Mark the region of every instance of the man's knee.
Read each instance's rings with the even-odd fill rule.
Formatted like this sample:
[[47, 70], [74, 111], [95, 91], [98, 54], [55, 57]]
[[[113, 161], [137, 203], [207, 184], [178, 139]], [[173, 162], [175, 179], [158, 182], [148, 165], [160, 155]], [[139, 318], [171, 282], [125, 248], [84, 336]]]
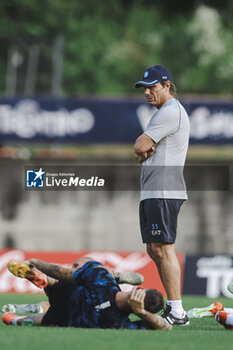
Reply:
[[159, 262], [163, 260], [164, 259], [168, 258], [168, 257], [174, 250], [174, 246], [173, 244], [159, 243], [149, 243], [151, 244], [147, 244], [147, 252], [150, 257], [156, 262]]
[[158, 243], [150, 243], [152, 244], [147, 244], [147, 252], [148, 254], [154, 261], [161, 260], [163, 256], [163, 251], [160, 243], [156, 244]]

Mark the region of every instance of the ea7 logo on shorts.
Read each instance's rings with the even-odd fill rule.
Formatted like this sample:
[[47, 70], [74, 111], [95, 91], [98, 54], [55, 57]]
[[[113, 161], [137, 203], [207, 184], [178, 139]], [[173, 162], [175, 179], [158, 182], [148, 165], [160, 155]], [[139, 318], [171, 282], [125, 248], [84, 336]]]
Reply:
[[161, 230], [159, 228], [158, 224], [152, 224], [152, 228], [151, 233], [153, 235], [160, 235], [161, 234]]
[[36, 188], [43, 187], [44, 185], [44, 172], [41, 167], [39, 170], [27, 170], [26, 173], [26, 187], [32, 187]]

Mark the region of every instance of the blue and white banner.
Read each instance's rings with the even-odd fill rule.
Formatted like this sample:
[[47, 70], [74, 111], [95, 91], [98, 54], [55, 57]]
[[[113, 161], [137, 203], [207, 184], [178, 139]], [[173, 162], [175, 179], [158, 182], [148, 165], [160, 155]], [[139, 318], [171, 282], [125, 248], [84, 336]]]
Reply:
[[223, 296], [233, 299], [233, 294], [230, 293], [227, 288], [228, 284], [233, 282], [233, 256], [221, 255], [202, 256], [200, 255], [191, 256], [187, 255], [185, 259], [184, 271], [183, 280], [183, 294], [188, 295], [204, 295], [210, 298], [217, 298]]
[[190, 132], [190, 139], [191, 143], [220, 144], [233, 144], [233, 102], [202, 102], [188, 103], [183, 100], [183, 104], [190, 118], [191, 127]]
[[[48, 98], [26, 99], [14, 98], [16, 99], [2, 99], [0, 101], [0, 142], [3, 144], [10, 141], [49, 142], [51, 141], [69, 143], [134, 143], [135, 139], [143, 132], [154, 110], [142, 100], [133, 99], [125, 100], [81, 99], [56, 99]], [[229, 103], [223, 102], [211, 102], [207, 103], [203, 102], [191, 102], [181, 101], [189, 114], [191, 125], [190, 144], [233, 144], [233, 102]]]

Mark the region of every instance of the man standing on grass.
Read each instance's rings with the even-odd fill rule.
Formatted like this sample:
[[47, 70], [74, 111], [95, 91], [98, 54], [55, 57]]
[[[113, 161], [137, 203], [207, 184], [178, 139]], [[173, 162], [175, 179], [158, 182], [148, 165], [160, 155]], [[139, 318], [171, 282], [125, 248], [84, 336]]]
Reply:
[[183, 107], [178, 100], [174, 98], [175, 88], [170, 74], [167, 69], [162, 66], [156, 65], [147, 69], [144, 73], [143, 79], [135, 84], [136, 88], [143, 87], [145, 96], [148, 103], [156, 109], [152, 116], [144, 133], [137, 139], [134, 147], [136, 160], [142, 164], [141, 177], [140, 227], [143, 241], [147, 246], [147, 252], [156, 264], [159, 274], [167, 295], [167, 305], [162, 316], [171, 324], [182, 325], [189, 325], [189, 320], [182, 306], [180, 281], [181, 277], [180, 267], [176, 255], [174, 247], [176, 236], [178, 214], [183, 201], [187, 199], [186, 189], [183, 177], [183, 168], [187, 152], [189, 139], [189, 119], [187, 114]]
[[[3, 322], [9, 325], [33, 325], [87, 328], [148, 329], [172, 329], [171, 325], [168, 325], [164, 319], [158, 315], [154, 314], [163, 308], [163, 298], [160, 292], [152, 289], [146, 290], [135, 287], [129, 292], [122, 292], [117, 283], [114, 272], [109, 268], [90, 258], [86, 257], [78, 259], [70, 268], [45, 262], [35, 259], [31, 259], [22, 264], [15, 262], [8, 263], [9, 270], [16, 276], [26, 278], [38, 286], [43, 288], [49, 299], [49, 308], [45, 314], [24, 316], [20, 316], [6, 312], [2, 318]], [[135, 313], [141, 320], [132, 322], [128, 317], [131, 312]]]

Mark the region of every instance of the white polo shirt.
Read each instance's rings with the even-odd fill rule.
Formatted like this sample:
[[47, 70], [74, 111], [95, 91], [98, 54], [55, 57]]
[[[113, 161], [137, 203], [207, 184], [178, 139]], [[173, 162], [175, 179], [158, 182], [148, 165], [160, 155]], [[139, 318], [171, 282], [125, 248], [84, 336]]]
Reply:
[[152, 198], [183, 199], [187, 199], [187, 196], [185, 182], [183, 176], [183, 169], [187, 152], [189, 140], [189, 118], [183, 106], [175, 98], [171, 98], [158, 110], [153, 114], [144, 133], [150, 137], [156, 144], [156, 150], [155, 154], [142, 163], [141, 178], [141, 200]]

